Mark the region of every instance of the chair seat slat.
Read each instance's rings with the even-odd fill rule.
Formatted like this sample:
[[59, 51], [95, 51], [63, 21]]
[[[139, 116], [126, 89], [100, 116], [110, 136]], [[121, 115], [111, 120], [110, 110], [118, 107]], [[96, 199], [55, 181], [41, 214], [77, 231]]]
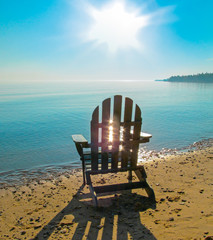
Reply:
[[117, 184], [110, 185], [104, 186], [100, 186], [94, 187], [94, 191], [98, 194], [99, 193], [104, 193], [117, 191], [126, 190], [132, 189], [143, 188], [147, 187], [147, 182], [143, 181], [145, 182], [133, 182]]

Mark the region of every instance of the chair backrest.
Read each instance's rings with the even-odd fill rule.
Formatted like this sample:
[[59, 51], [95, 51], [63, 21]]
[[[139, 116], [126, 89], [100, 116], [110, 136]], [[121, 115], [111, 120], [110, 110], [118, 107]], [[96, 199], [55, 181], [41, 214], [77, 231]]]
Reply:
[[137, 165], [138, 152], [141, 128], [142, 120], [141, 115], [141, 111], [137, 104], [133, 107], [133, 101], [129, 98], [122, 99], [122, 96], [116, 95], [113, 99], [109, 98], [105, 99], [102, 103], [102, 108], [98, 106], [94, 111], [92, 115], [91, 126], [91, 166], [92, 170], [102, 170], [124, 168], [129, 167], [133, 167]]

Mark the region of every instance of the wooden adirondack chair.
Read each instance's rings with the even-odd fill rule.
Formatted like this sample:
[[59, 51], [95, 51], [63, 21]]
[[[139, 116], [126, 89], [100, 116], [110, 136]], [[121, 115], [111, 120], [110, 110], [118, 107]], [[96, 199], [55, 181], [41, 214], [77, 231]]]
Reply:
[[[152, 201], [155, 201], [155, 197], [154, 192], [148, 184], [146, 180], [146, 173], [143, 166], [137, 166], [139, 144], [148, 142], [152, 135], [144, 133], [141, 133], [141, 129], [142, 121], [140, 108], [135, 104], [134, 117], [132, 117], [133, 113], [133, 101], [129, 98], [125, 98], [124, 105], [123, 119], [122, 116], [122, 96], [118, 95], [114, 96], [113, 111], [111, 111], [111, 103], [113, 99], [105, 99], [102, 104], [102, 119], [99, 121], [99, 105], [94, 111], [92, 115], [91, 126], [91, 143], [89, 144], [87, 140], [81, 135], [72, 135], [73, 141], [74, 141], [78, 152], [82, 161], [83, 177], [83, 183], [88, 185], [93, 199], [96, 206], [98, 207], [97, 194], [101, 193], [140, 188], [144, 188]], [[91, 175], [122, 172], [127, 171], [129, 172], [129, 180], [131, 178], [133, 170], [140, 181], [134, 182], [130, 181], [127, 183], [99, 186], [93, 186], [91, 179]], [[89, 149], [89, 152], [84, 150]]]

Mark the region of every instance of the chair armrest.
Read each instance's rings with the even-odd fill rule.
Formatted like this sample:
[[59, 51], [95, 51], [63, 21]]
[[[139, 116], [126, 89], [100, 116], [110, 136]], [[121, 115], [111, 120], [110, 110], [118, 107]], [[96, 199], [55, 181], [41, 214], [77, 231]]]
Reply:
[[82, 135], [72, 135], [72, 138], [75, 143], [83, 144], [88, 143], [88, 142], [84, 136]]
[[82, 161], [83, 153], [83, 148], [88, 148], [89, 146], [88, 142], [84, 136], [82, 135], [72, 135], [72, 139], [74, 142], [76, 146], [76, 148], [81, 158]]
[[151, 134], [142, 132], [140, 133], [140, 137], [145, 138], [151, 138], [153, 136]]
[[[149, 142], [149, 140], [152, 136], [152, 135], [148, 133], [140, 132], [140, 136], [139, 143], [144, 143]], [[131, 135], [131, 138], [133, 138], [133, 130], [130, 131]]]
[[151, 134], [142, 132], [140, 134], [140, 143], [144, 143], [149, 142], [149, 141], [152, 136]]

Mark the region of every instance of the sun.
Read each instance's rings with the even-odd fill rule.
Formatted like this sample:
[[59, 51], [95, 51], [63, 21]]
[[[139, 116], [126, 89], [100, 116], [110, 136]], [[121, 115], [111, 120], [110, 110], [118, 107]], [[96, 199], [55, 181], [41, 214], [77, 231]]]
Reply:
[[92, 41], [98, 46], [105, 44], [110, 52], [114, 53], [121, 49], [133, 48], [138, 49], [141, 47], [138, 37], [138, 35], [142, 28], [146, 27], [149, 23], [149, 15], [139, 15], [139, 9], [135, 8], [130, 10], [129, 11], [125, 2], [126, 1], [114, 1], [109, 4], [104, 5], [100, 10], [91, 5], [87, 10], [93, 21], [93, 22], [89, 28], [86, 38], [87, 41]]

